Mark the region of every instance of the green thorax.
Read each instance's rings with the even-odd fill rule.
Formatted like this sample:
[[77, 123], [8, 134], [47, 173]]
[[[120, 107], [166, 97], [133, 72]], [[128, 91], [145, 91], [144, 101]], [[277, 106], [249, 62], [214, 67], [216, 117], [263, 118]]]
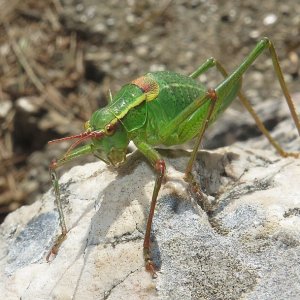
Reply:
[[147, 117], [147, 108], [145, 104], [145, 99], [144, 92], [137, 86], [133, 84], [128, 84], [123, 86], [119, 92], [113, 97], [112, 101], [107, 108], [108, 108], [111, 113], [121, 122], [128, 132], [130, 132], [141, 127], [145, 124]]
[[[153, 135], [153, 131], [169, 122], [197, 97], [205, 92], [205, 88], [195, 80], [190, 77], [167, 71], [149, 73], [138, 78], [131, 83], [122, 87], [122, 89], [115, 95], [109, 108], [112, 112], [122, 123], [129, 133], [132, 132], [135, 137], [135, 131], [143, 127], [147, 126], [149, 135]], [[147, 125], [151, 124], [149, 129]]]

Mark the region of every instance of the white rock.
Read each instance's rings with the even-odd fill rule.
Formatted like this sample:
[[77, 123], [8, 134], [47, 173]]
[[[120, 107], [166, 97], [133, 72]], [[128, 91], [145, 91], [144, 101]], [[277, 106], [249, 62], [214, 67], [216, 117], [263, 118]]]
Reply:
[[266, 150], [252, 150], [234, 146], [212, 152], [204, 151], [199, 154], [195, 169], [200, 175], [204, 190], [210, 193], [209, 211], [203, 211], [198, 204], [199, 199], [192, 199], [186, 191], [186, 186], [182, 178], [188, 158], [185, 151], [177, 152], [177, 156], [166, 158], [168, 169], [168, 183], [162, 187], [154, 220], [152, 249], [155, 262], [160, 268], [157, 279], [153, 279], [144, 271], [142, 248], [144, 229], [155, 177], [151, 167], [137, 153], [131, 156], [128, 163], [117, 172], [106, 167], [103, 163], [99, 162], [73, 168], [60, 179], [61, 189], [67, 225], [70, 231], [57, 256], [50, 264], [46, 262], [45, 257], [59, 231], [58, 215], [54, 210], [54, 197], [51, 189], [41, 200], [30, 206], [24, 207], [9, 215], [0, 228], [0, 292], [3, 299], [196, 299], [296, 299], [300, 292], [299, 264], [300, 254], [300, 193], [299, 189], [300, 171], [300, 160], [289, 158], [281, 158]]

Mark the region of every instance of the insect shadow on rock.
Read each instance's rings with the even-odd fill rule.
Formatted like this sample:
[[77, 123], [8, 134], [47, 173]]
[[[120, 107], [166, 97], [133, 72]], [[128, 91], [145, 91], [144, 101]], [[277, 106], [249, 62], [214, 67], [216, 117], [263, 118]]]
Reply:
[[[160, 145], [169, 146], [182, 144], [196, 137], [196, 141], [185, 171], [185, 180], [189, 183], [191, 188], [199, 197], [203, 197], [200, 187], [193, 178], [192, 171], [193, 164], [200, 144], [207, 127], [214, 122], [217, 118], [233, 101], [237, 95], [242, 103], [254, 119], [258, 127], [281, 156], [285, 157], [290, 156], [298, 158], [300, 153], [287, 152], [274, 140], [257, 115], [249, 102], [241, 91], [242, 76], [260, 55], [268, 49], [273, 63], [273, 67], [289, 108], [296, 127], [300, 136], [300, 123], [292, 100], [285, 82], [273, 43], [267, 38], [262, 38], [241, 64], [229, 75], [222, 66], [215, 58], [210, 58], [194, 72], [187, 76], [168, 71], [152, 72], [140, 77], [125, 85], [121, 89], [114, 97], [110, 96], [108, 105], [94, 112], [89, 120], [85, 124], [85, 131], [79, 134], [51, 141], [48, 143], [55, 143], [68, 140], [76, 140], [60, 159], [52, 161], [49, 167], [60, 219], [61, 233], [48, 256], [56, 254], [67, 234], [67, 230], [60, 198], [58, 178], [55, 169], [78, 157], [89, 154], [93, 154], [108, 164], [117, 167], [125, 161], [129, 142], [133, 141], [137, 148], [150, 162], [157, 174], [153, 192], [143, 245], [146, 270], [155, 275], [156, 267], [150, 255], [150, 236], [153, 216], [158, 195], [166, 169], [165, 163], [161, 156], [154, 148]], [[224, 80], [213, 89], [208, 89], [195, 79], [214, 66], [223, 75]], [[78, 145], [87, 140], [91, 142], [83, 146]]]

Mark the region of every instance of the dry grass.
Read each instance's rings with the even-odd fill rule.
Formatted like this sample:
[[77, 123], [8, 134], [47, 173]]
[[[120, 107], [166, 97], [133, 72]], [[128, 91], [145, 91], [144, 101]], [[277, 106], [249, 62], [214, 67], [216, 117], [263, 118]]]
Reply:
[[[27, 137], [16, 137], [16, 126], [28, 126], [28, 130], [38, 129], [45, 134], [45, 140], [50, 139], [49, 132], [60, 132], [55, 119], [86, 120], [97, 105], [95, 90], [100, 91], [92, 84], [86, 84], [85, 91], [80, 91], [78, 87], [84, 78], [83, 50], [80, 41], [75, 32], [67, 32], [61, 24], [60, 19], [63, 9], [57, 0], [37, 1], [32, 0], [20, 1], [16, 0], [8, 1], [1, 0], [0, 5], [0, 17], [2, 21], [0, 25], [0, 100], [1, 104], [0, 115], [1, 126], [0, 133], [0, 213], [4, 215], [22, 205], [31, 191], [24, 189], [26, 175], [29, 168], [27, 161], [28, 156], [32, 150], [38, 150], [42, 147], [40, 143], [27, 140]], [[35, 125], [31, 128], [26, 123], [34, 114], [45, 114], [49, 116], [48, 121]], [[28, 101], [22, 102], [18, 101], [24, 98]]]

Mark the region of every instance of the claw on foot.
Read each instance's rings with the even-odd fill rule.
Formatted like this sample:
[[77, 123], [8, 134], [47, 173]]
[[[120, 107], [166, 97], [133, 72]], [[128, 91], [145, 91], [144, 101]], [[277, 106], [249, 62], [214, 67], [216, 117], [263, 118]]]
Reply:
[[202, 190], [200, 185], [195, 181], [194, 177], [191, 172], [189, 172], [185, 174], [184, 180], [189, 183], [189, 189], [190, 193], [196, 197], [196, 200], [199, 206], [206, 212], [208, 212], [212, 210], [213, 208], [211, 203], [208, 199], [208, 198]]
[[145, 261], [145, 267], [146, 271], [150, 273], [152, 277], [152, 278], [156, 278], [157, 276], [156, 271], [156, 267], [154, 263], [151, 259], [149, 259]]
[[51, 257], [53, 256], [53, 260], [54, 259], [58, 252], [60, 247], [63, 242], [67, 237], [66, 233], [62, 233], [57, 239], [56, 241], [49, 252], [46, 257], [46, 261], [48, 262], [52, 261]]
[[190, 172], [185, 174], [184, 179], [187, 183], [189, 183], [191, 191], [195, 194], [201, 199], [205, 198], [204, 193], [203, 193], [201, 188], [199, 184], [195, 181], [194, 177]]
[[284, 152], [283, 155], [285, 157], [289, 157], [300, 158], [300, 152]]
[[157, 269], [151, 257], [150, 253], [150, 249], [148, 243], [147, 246], [144, 245], [144, 253], [145, 267], [146, 271], [150, 273], [153, 279], [157, 277], [156, 270], [157, 272]]

